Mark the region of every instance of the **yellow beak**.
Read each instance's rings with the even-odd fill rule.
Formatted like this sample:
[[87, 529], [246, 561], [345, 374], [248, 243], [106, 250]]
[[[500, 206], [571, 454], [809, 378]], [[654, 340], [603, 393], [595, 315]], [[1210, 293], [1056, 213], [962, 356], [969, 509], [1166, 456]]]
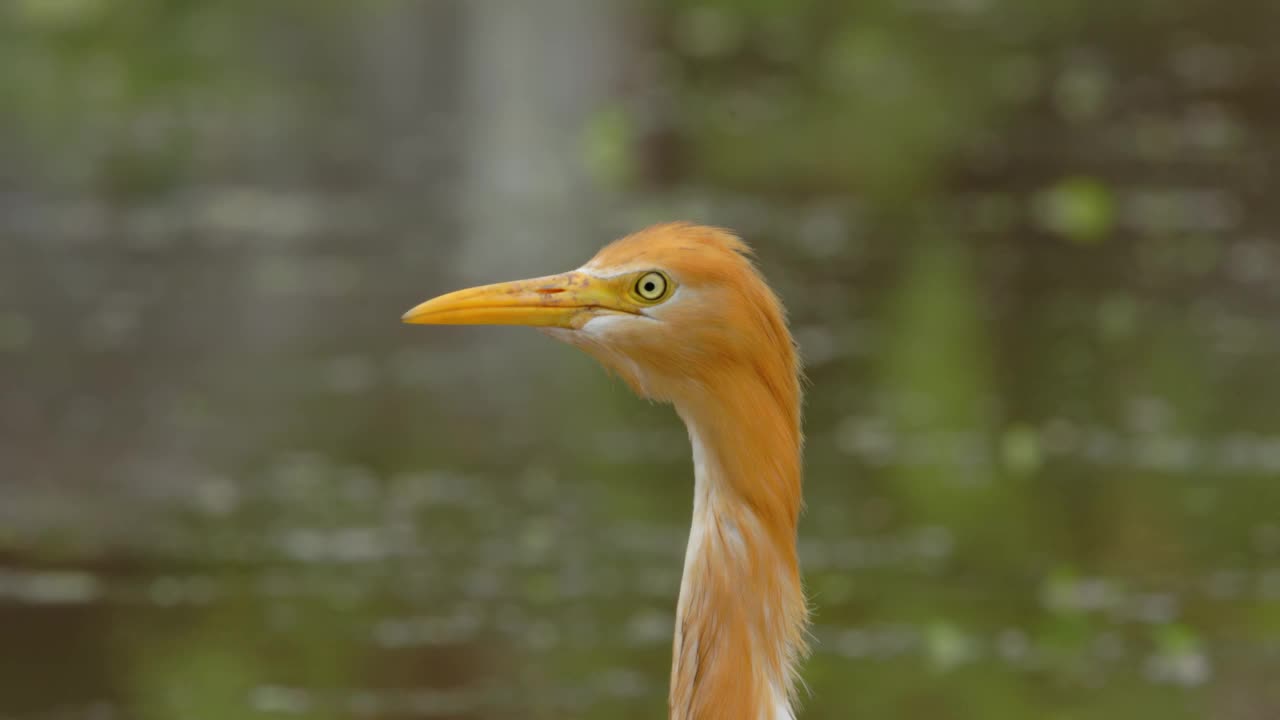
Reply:
[[575, 271], [551, 276], [482, 286], [461, 290], [434, 298], [418, 305], [403, 315], [402, 322], [416, 324], [483, 325], [518, 325], [578, 329], [594, 315], [602, 311], [634, 312], [619, 302], [618, 293], [609, 281]]

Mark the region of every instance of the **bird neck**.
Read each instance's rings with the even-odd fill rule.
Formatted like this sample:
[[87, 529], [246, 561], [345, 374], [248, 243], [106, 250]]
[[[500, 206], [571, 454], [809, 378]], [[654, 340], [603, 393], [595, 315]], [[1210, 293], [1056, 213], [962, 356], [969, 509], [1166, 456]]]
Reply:
[[713, 400], [676, 405], [690, 433], [695, 469], [694, 511], [677, 612], [669, 709], [672, 720], [791, 720], [796, 661], [803, 655], [807, 609], [801, 587], [796, 549], [796, 529], [800, 505], [801, 472], [798, 387], [785, 383], [780, 391], [748, 376], [702, 395]]

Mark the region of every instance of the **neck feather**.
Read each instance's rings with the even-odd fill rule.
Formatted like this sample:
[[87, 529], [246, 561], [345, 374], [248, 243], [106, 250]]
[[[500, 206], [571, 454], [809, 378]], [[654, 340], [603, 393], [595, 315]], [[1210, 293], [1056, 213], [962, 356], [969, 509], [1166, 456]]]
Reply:
[[669, 709], [672, 720], [791, 720], [797, 662], [805, 651], [804, 634], [807, 617], [796, 553], [796, 529], [801, 499], [800, 437], [798, 392], [780, 394], [748, 373], [701, 397], [716, 399], [677, 405], [690, 432], [695, 467], [695, 493], [693, 519], [678, 605]]

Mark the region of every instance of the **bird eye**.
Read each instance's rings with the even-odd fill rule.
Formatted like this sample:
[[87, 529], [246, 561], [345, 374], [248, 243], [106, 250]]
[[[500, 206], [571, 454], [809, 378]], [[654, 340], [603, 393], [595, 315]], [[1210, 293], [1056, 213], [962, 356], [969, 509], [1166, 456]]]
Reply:
[[655, 302], [663, 298], [667, 291], [669, 282], [666, 277], [658, 272], [647, 272], [637, 280], [634, 291], [639, 297], [650, 302]]

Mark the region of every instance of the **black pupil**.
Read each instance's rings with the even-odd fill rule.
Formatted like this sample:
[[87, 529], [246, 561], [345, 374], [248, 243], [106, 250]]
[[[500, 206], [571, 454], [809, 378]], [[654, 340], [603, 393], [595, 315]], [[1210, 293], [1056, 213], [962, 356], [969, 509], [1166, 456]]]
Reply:
[[653, 292], [656, 287], [654, 281], [647, 281], [644, 286], [644, 289], [648, 292]]

